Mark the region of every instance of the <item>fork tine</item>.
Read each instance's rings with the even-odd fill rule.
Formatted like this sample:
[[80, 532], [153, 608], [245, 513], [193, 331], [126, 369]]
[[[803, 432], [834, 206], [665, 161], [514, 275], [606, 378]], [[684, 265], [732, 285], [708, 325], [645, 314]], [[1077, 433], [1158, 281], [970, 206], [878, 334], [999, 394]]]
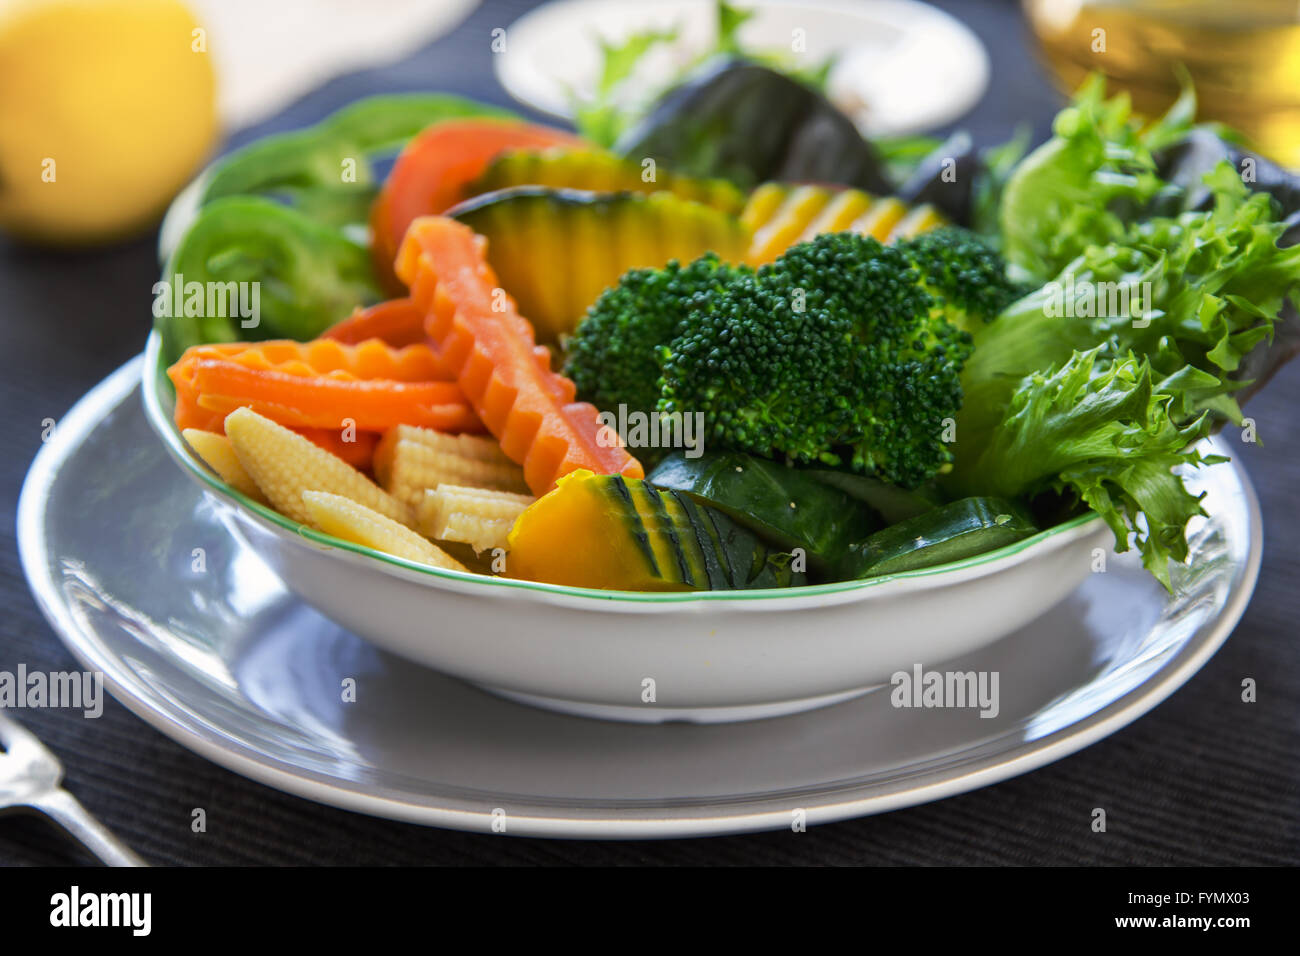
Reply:
[[20, 746], [31, 748], [41, 753], [50, 753], [36, 736], [25, 728], [16, 720], [8, 716], [3, 708], [0, 708], [0, 743], [7, 751], [11, 751]]

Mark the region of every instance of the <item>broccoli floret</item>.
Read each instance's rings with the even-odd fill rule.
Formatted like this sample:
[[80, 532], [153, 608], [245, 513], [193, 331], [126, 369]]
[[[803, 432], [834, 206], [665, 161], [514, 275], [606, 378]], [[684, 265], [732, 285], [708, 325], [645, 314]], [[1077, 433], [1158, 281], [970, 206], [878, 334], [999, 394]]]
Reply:
[[898, 243], [897, 247], [920, 273], [924, 287], [933, 294], [948, 321], [967, 331], [974, 332], [979, 326], [992, 321], [1005, 307], [1029, 291], [1007, 277], [1005, 262], [997, 252], [974, 232], [958, 227], [944, 227]]
[[970, 350], [970, 336], [949, 323], [903, 251], [855, 233], [834, 233], [797, 245], [753, 275], [738, 274], [713, 294], [693, 297], [678, 336], [659, 352], [662, 372], [660, 412], [704, 413], [705, 439], [716, 447], [871, 471], [898, 485], [912, 488], [938, 473], [951, 458], [943, 439], [944, 419], [954, 416], [961, 403], [960, 370]]
[[675, 259], [662, 269], [637, 269], [627, 272], [614, 287], [606, 290], [590, 308], [567, 345], [566, 375], [574, 381], [580, 397], [607, 411], [626, 405], [629, 411], [654, 412], [660, 397], [660, 365], [655, 349], [675, 338], [680, 323], [695, 300], [716, 294], [735, 276], [753, 272], [747, 267], [726, 265], [712, 252], [683, 267]]

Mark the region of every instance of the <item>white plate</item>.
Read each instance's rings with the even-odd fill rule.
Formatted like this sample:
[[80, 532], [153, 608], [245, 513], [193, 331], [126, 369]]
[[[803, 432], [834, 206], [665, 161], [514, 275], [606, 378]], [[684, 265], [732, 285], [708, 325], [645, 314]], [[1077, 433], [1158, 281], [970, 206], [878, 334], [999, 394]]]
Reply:
[[[829, 97], [852, 117], [866, 136], [907, 135], [942, 126], [957, 119], [977, 103], [988, 84], [989, 60], [981, 42], [964, 24], [934, 7], [911, 0], [819, 0], [802, 4], [777, 0], [746, 0], [738, 5], [757, 12], [741, 29], [740, 37], [746, 49], [791, 51], [798, 30], [804, 47], [795, 60], [814, 68], [833, 53], [840, 54], [828, 82]], [[712, 48], [714, 29], [712, 0], [666, 0], [650, 3], [634, 0], [558, 0], [531, 11], [506, 29], [506, 48], [493, 59], [499, 81], [514, 98], [536, 109], [566, 119], [572, 116], [572, 90], [586, 97], [594, 89], [601, 62], [598, 39], [615, 41], [647, 29], [681, 28], [677, 43], [654, 50], [637, 70], [632, 87], [656, 87], [670, 80], [695, 54]]]
[[[163, 733], [232, 770], [306, 798], [394, 819], [487, 832], [504, 819], [511, 834], [611, 838], [684, 836], [788, 827], [800, 811], [810, 825], [922, 803], [1006, 779], [1060, 758], [1110, 734], [1156, 705], [1194, 674], [1223, 642], [1245, 609], [1258, 572], [1261, 540], [1259, 509], [1247, 479], [1236, 465], [1207, 468], [1203, 483], [1212, 515], [1193, 535], [1194, 564], [1175, 573], [1180, 593], [1170, 599], [1133, 560], [1114, 558], [1056, 609], [1002, 640], [942, 666], [1000, 674], [1000, 713], [986, 720], [970, 709], [898, 709], [884, 691], [799, 715], [727, 725], [635, 725], [562, 716], [519, 706], [375, 649], [302, 605], [239, 538], [229, 511], [180, 475], [155, 438], [140, 409], [138, 359], [94, 389], [62, 421], [33, 464], [19, 501], [18, 532], [21, 558], [34, 594], [54, 629], [85, 667], [103, 672], [112, 695]], [[431, 641], [445, 633], [436, 610], [426, 616]], [[356, 681], [356, 700], [342, 700], [342, 680]], [[478, 640], [491, 645], [502, 635], [488, 630]], [[195, 549], [203, 549], [203, 570], [195, 570]]]

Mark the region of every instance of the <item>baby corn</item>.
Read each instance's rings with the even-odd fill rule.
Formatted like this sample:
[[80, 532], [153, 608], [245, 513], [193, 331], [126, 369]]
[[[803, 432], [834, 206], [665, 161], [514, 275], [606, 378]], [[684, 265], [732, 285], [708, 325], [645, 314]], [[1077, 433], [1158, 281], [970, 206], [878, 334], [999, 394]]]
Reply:
[[429, 537], [468, 544], [478, 552], [506, 547], [507, 537], [516, 519], [535, 500], [532, 496], [488, 489], [442, 484], [435, 490], [426, 491], [419, 507], [419, 529]]
[[414, 522], [413, 510], [393, 498], [353, 467], [296, 433], [246, 408], [231, 411], [225, 420], [225, 430], [240, 463], [272, 505], [288, 518], [306, 524], [316, 524], [301, 498], [304, 491], [324, 491], [343, 496], [385, 516], [409, 526]]
[[405, 526], [344, 496], [318, 491], [304, 491], [301, 496], [305, 510], [311, 515], [313, 525], [326, 533], [350, 542], [423, 564], [450, 570], [469, 571], [464, 566], [441, 549]]
[[188, 444], [204, 463], [231, 487], [254, 500], [266, 504], [266, 498], [241, 464], [227, 436], [198, 429], [189, 428], [183, 430], [182, 434]]
[[379, 481], [395, 498], [412, 508], [419, 507], [425, 491], [446, 483], [509, 492], [528, 492], [521, 467], [507, 459], [493, 439], [469, 435], [451, 435], [421, 428], [399, 426], [387, 432], [376, 449], [373, 468]]

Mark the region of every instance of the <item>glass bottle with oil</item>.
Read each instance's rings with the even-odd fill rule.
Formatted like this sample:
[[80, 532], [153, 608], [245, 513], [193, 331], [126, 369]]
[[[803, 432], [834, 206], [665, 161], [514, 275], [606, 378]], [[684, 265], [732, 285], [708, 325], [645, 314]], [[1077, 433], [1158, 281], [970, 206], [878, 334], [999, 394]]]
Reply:
[[1288, 166], [1300, 167], [1300, 0], [1059, 0], [1022, 0], [1029, 23], [1059, 84], [1072, 91], [1089, 71], [1099, 70], [1111, 78], [1111, 87], [1130, 91], [1136, 110], [1154, 116], [1165, 109], [1178, 93], [1177, 64], [1185, 65], [1195, 84], [1199, 105], [1198, 118], [1219, 120], [1244, 133], [1254, 148]]

